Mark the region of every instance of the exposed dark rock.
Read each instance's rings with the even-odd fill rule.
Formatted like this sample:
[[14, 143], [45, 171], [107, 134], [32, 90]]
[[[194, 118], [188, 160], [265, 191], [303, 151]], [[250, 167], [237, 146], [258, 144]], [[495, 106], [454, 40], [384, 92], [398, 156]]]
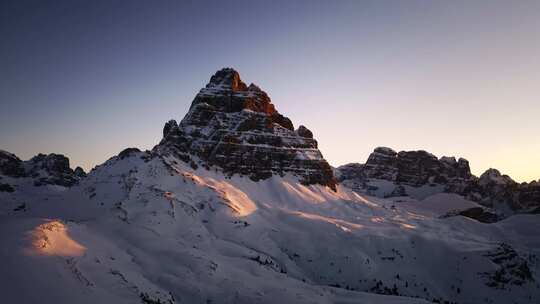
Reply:
[[29, 162], [31, 165], [31, 171], [37, 171], [41, 169], [45, 170], [49, 172], [68, 172], [71, 170], [69, 166], [69, 159], [63, 155], [57, 154], [52, 153], [47, 155], [41, 153], [31, 158]]
[[308, 129], [305, 127], [306, 126], [300, 125], [297, 131], [297, 134], [302, 137], [307, 138], [313, 138], [313, 133]]
[[485, 223], [492, 223], [497, 222], [501, 218], [496, 214], [488, 211], [481, 207], [474, 207], [459, 212], [458, 215], [459, 215], [474, 219], [480, 222]]
[[[211, 78], [210, 81], [206, 86], [206, 88], [211, 88], [222, 87], [223, 89], [227, 89], [231, 91], [245, 91], [249, 88], [242, 81], [238, 72], [231, 68], [223, 68], [215, 73]], [[251, 84], [250, 89], [253, 91], [257, 90], [258, 91], [262, 91], [256, 86]]]
[[178, 128], [178, 122], [177, 124], [176, 120], [170, 119], [165, 125], [163, 129], [163, 137], [166, 137], [169, 132], [173, 129]]
[[140, 153], [141, 151], [137, 148], [127, 148], [123, 150], [117, 155], [121, 158], [119, 159], [123, 159], [131, 156], [136, 153]]
[[348, 180], [358, 180], [358, 181], [366, 179], [365, 166], [364, 164], [356, 163], [350, 163], [339, 167], [335, 169], [336, 173], [336, 177], [339, 181]]
[[[488, 207], [492, 207], [502, 204], [506, 205], [516, 212], [532, 212], [540, 206], [540, 183], [536, 182], [518, 184], [509, 177], [494, 169], [489, 169], [479, 178], [471, 174], [468, 160], [461, 158], [457, 160], [453, 157], [443, 157], [439, 159], [426, 151], [402, 151], [398, 153], [389, 148], [378, 147], [370, 155], [366, 164], [347, 164], [336, 169], [338, 180], [357, 191], [369, 192], [370, 187], [369, 182], [373, 180], [384, 180], [392, 182], [396, 185], [395, 191], [400, 192], [403, 185], [411, 187], [432, 186], [440, 185], [445, 192], [460, 194], [470, 200], [477, 202]], [[399, 193], [385, 194], [392, 196]]]
[[14, 177], [21, 177], [25, 176], [25, 171], [23, 165], [23, 163], [18, 157], [11, 153], [4, 151], [0, 150], [0, 173], [7, 176]]
[[345, 186], [350, 188], [355, 191], [370, 194], [372, 190], [377, 190], [377, 187], [367, 185], [368, 178], [367, 180], [364, 170], [364, 164], [355, 163], [351, 163], [339, 167], [334, 169], [334, 173], [338, 181]]
[[82, 178], [86, 177], [87, 176], [86, 172], [79, 166], [74, 169], [74, 173], [77, 177]]
[[15, 190], [12, 186], [8, 184], [0, 183], [0, 192], [10, 192], [10, 193], [15, 191]]
[[491, 260], [497, 267], [495, 271], [482, 273], [479, 274], [487, 279], [486, 284], [487, 286], [499, 289], [503, 289], [508, 285], [515, 285], [520, 286], [528, 282], [535, 282], [528, 264], [527, 260], [520, 256], [518, 252], [508, 244], [502, 243], [496, 248], [484, 254], [484, 256]]
[[531, 212], [532, 213], [536, 212], [533, 210], [540, 208], [540, 181], [533, 181], [529, 183], [522, 183], [518, 186], [519, 192], [518, 190], [517, 200], [519, 203], [521, 208], [528, 209], [532, 209]]
[[363, 168], [365, 178], [366, 177], [375, 178], [396, 181], [398, 173], [397, 162], [397, 153], [393, 150], [389, 148], [383, 147], [377, 147], [374, 152], [370, 154], [366, 163]]
[[527, 213], [534, 214], [540, 214], [540, 206], [538, 207], [533, 208]]
[[402, 184], [416, 187], [431, 183], [438, 183], [451, 185], [458, 184], [460, 181], [472, 179], [468, 163], [465, 159], [460, 158], [458, 162], [452, 157], [443, 157], [439, 159], [433, 155], [423, 150], [417, 151], [402, 151], [398, 153], [389, 148], [383, 147], [378, 147], [370, 155], [366, 164], [350, 164], [337, 168], [340, 172], [340, 180], [355, 179], [379, 179], [391, 181]]
[[38, 186], [49, 184], [59, 185], [67, 187], [74, 185], [79, 181], [79, 177], [75, 175], [73, 170], [70, 167], [68, 158], [59, 154], [39, 154], [25, 163], [26, 173], [30, 176], [35, 179], [34, 184]]
[[323, 184], [335, 189], [335, 181], [332, 170], [318, 149], [316, 140], [307, 128], [302, 127], [295, 131], [292, 122], [276, 110], [267, 94], [254, 84], [248, 86], [244, 84], [235, 70], [228, 68], [219, 71], [211, 77], [210, 81], [197, 95], [193, 101], [189, 111], [179, 125], [173, 119], [164, 126], [164, 137], [155, 150], [161, 153], [171, 153], [187, 163], [194, 161], [193, 156], [204, 166], [217, 166], [230, 175], [237, 174], [249, 176], [253, 180], [267, 179], [274, 174], [292, 173], [300, 177], [305, 184]]
[[26, 211], [26, 203], [23, 203], [19, 205], [12, 210], [16, 212], [21, 211]]
[[397, 185], [394, 189], [387, 197], [398, 197], [407, 196], [407, 194], [406, 189], [402, 186], [404, 185]]
[[63, 155], [57, 154], [39, 154], [27, 161], [21, 161], [16, 155], [4, 151], [0, 151], [0, 174], [7, 176], [16, 178], [29, 177], [34, 180], [34, 185], [39, 186], [50, 184], [68, 187], [78, 183], [79, 179], [83, 177], [84, 172], [80, 167], [76, 172], [71, 169], [69, 165], [69, 159]]
[[489, 169], [479, 177], [476, 189], [477, 193], [472, 193], [480, 197], [480, 203], [490, 206], [497, 204], [507, 204], [512, 210], [520, 212], [534, 212], [534, 209], [540, 207], [540, 184], [535, 181], [528, 183], [517, 183], [507, 175], [501, 174], [497, 169]]
[[450, 158], [444, 158], [440, 160], [432, 154], [425, 151], [400, 151], [397, 156], [397, 167], [398, 173], [396, 181], [414, 186], [420, 186], [429, 183], [447, 183], [454, 179], [467, 179], [471, 177], [470, 171], [468, 167], [468, 163], [466, 163], [466, 168], [463, 168], [464, 164], [448, 161]]
[[480, 197], [480, 201], [485, 205], [492, 207], [496, 203], [508, 202], [512, 209], [517, 209], [517, 205], [514, 205], [514, 194], [517, 190], [518, 184], [506, 175], [502, 175], [497, 169], [489, 169], [481, 175], [477, 182], [475, 190], [476, 194]]

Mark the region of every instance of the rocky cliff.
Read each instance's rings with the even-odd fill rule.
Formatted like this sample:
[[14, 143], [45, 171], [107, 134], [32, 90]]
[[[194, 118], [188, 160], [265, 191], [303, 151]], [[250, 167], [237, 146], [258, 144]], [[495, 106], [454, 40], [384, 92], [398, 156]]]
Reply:
[[478, 178], [470, 172], [469, 163], [466, 159], [445, 156], [438, 158], [432, 154], [425, 151], [405, 151], [397, 152], [387, 147], [378, 147], [370, 155], [366, 163], [362, 164], [355, 163], [342, 166], [336, 169], [336, 173], [340, 182], [358, 191], [374, 194], [378, 188], [374, 180], [391, 182], [394, 186], [385, 192], [384, 196], [401, 196], [411, 194], [420, 188], [424, 188], [429, 193], [440, 191], [460, 194], [469, 199], [488, 207], [507, 207], [513, 211], [529, 211], [540, 207], [540, 183], [536, 182], [519, 184], [506, 175], [502, 175], [497, 169], [489, 169]]
[[57, 154], [39, 154], [27, 161], [23, 161], [13, 154], [5, 151], [0, 151], [0, 175], [12, 178], [33, 178], [35, 186], [49, 185], [57, 185], [69, 187], [75, 184], [86, 175], [83, 169], [78, 167], [74, 170], [70, 169], [69, 159], [63, 155]]
[[163, 130], [163, 138], [154, 151], [165, 155], [172, 154], [194, 166], [215, 167], [230, 175], [237, 174], [247, 176], [254, 180], [266, 179], [275, 174], [282, 175], [288, 173], [298, 176], [304, 184], [323, 184], [335, 190], [336, 183], [331, 168], [318, 149], [317, 141], [313, 137], [312, 131], [303, 126], [295, 129], [291, 120], [278, 112], [267, 94], [254, 84], [246, 85], [234, 69], [224, 68], [212, 76], [208, 84], [196, 95], [187, 114], [179, 124], [174, 119], [166, 123]]
[[476, 194], [473, 191], [473, 198], [477, 198], [482, 203], [489, 206], [506, 203], [513, 210], [526, 210], [533, 211], [540, 207], [540, 183], [536, 181], [533, 181], [529, 183], [518, 183], [508, 176], [501, 174], [497, 169], [489, 169], [482, 174], [475, 185]]

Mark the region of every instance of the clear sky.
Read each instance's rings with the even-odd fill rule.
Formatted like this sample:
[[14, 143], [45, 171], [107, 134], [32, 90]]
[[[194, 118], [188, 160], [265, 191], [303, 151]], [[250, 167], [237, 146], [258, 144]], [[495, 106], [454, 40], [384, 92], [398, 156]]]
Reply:
[[236, 68], [245, 82], [254, 82], [268, 92], [279, 111], [292, 119], [296, 126], [302, 123], [313, 131], [327, 160], [335, 166], [351, 162], [364, 162], [375, 146], [388, 146], [398, 150], [424, 149], [438, 156], [451, 155], [468, 158], [475, 175], [492, 166], [520, 181], [540, 179], [540, 1], [483, 0], [469, 1], [212, 1], [23, 1], [0, 2], [0, 147], [26, 159], [40, 152], [62, 153], [70, 157], [73, 166], [80, 165], [87, 170], [127, 147], [151, 148], [160, 140], [163, 124], [170, 118], [181, 120], [195, 95], [217, 69], [228, 66]]

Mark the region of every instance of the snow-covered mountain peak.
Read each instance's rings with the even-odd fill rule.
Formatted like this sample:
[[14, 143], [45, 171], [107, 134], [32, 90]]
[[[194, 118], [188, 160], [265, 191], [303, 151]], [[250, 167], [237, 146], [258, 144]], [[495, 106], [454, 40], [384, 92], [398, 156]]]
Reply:
[[302, 125], [296, 131], [291, 120], [278, 112], [267, 94], [253, 83], [248, 87], [242, 82], [238, 73], [234, 69], [227, 68], [219, 71], [211, 77], [210, 83], [195, 96], [189, 111], [179, 124], [174, 119], [166, 123], [163, 130], [163, 139], [154, 151], [165, 155], [170, 154], [194, 166], [213, 167], [219, 168], [229, 175], [246, 175], [255, 180], [264, 180], [276, 174], [281, 175], [291, 173], [299, 177], [306, 184], [320, 184], [335, 189], [335, 180], [331, 168], [318, 149], [318, 145], [311, 131]]
[[238, 72], [230, 68], [225, 68], [215, 73], [210, 79], [209, 83], [203, 88], [199, 92], [193, 101], [190, 110], [201, 105], [205, 106], [208, 105], [227, 113], [238, 112], [245, 110], [268, 114], [274, 117], [275, 122], [288, 129], [293, 129], [293, 125], [289, 119], [281, 116], [277, 112], [268, 95], [259, 87], [252, 83], [249, 87], [242, 81]]
[[240, 75], [235, 69], [227, 67], [222, 69], [218, 71], [211, 77], [209, 82], [206, 86], [207, 89], [217, 89], [225, 91], [246, 91], [247, 87], [245, 83], [241, 80]]

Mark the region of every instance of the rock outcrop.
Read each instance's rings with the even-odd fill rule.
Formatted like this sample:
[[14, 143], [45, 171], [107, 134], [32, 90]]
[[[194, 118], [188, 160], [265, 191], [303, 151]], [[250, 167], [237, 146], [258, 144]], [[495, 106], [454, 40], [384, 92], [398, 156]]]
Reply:
[[78, 166], [78, 167], [75, 168], [73, 172], [75, 176], [77, 176], [79, 178], [83, 178], [87, 176], [87, 175], [83, 168], [82, 168]]
[[299, 176], [303, 183], [325, 185], [335, 190], [336, 184], [332, 169], [318, 149], [318, 145], [311, 131], [302, 125], [295, 131], [292, 121], [277, 111], [266, 93], [254, 84], [246, 85], [240, 78], [239, 73], [229, 67], [219, 71], [211, 77], [210, 82], [196, 95], [187, 114], [179, 124], [174, 120], [167, 122], [163, 129], [163, 140], [153, 149], [159, 153], [172, 154], [195, 167], [199, 166], [220, 168], [226, 175], [238, 174], [248, 176], [255, 181], [266, 179], [275, 174], [283, 175], [289, 173]]
[[6, 151], [0, 150], [0, 173], [6, 176], [15, 177], [21, 177], [25, 176], [25, 171], [23, 166], [23, 162], [15, 155]]
[[336, 169], [338, 180], [357, 191], [370, 193], [376, 187], [372, 185], [372, 180], [381, 180], [390, 182], [395, 184], [395, 188], [384, 196], [399, 196], [406, 195], [407, 188], [436, 187], [442, 191], [452, 193], [456, 193], [487, 207], [506, 205], [513, 211], [526, 212], [540, 207], [540, 183], [536, 182], [518, 184], [507, 175], [501, 174], [497, 169], [489, 169], [479, 177], [474, 176], [470, 171], [469, 162], [462, 158], [448, 157], [444, 156], [439, 158], [425, 151], [405, 151], [397, 152], [387, 147], [378, 147], [370, 155], [366, 163], [362, 164], [355, 163], [342, 166]]
[[34, 185], [39, 186], [50, 184], [69, 187], [75, 184], [86, 175], [83, 169], [79, 167], [74, 171], [70, 167], [68, 158], [59, 154], [39, 154], [27, 161], [23, 161], [13, 154], [5, 151], [0, 151], [0, 174], [8, 177], [17, 178], [31, 177], [34, 181]]
[[540, 180], [538, 181], [533, 181], [529, 183], [523, 183], [519, 184], [518, 189], [518, 194], [516, 199], [522, 208], [531, 209], [531, 213], [539, 213], [540, 207]]
[[38, 154], [25, 163], [26, 173], [30, 176], [35, 179], [34, 185], [38, 186], [50, 184], [70, 187], [78, 182], [79, 178], [70, 167], [68, 158], [63, 155], [53, 153], [48, 155], [42, 154]]
[[491, 260], [497, 266], [496, 270], [479, 274], [486, 279], [485, 284], [490, 287], [503, 290], [512, 285], [521, 286], [529, 282], [536, 282], [535, 278], [529, 264], [530, 262], [510, 245], [502, 242], [498, 247], [485, 253], [484, 256]]
[[484, 207], [474, 207], [463, 210], [459, 210], [450, 212], [440, 217], [445, 218], [456, 216], [462, 216], [477, 220], [478, 221], [484, 223], [492, 223], [496, 222], [502, 218], [498, 215], [485, 209]]
[[463, 192], [468, 191], [468, 185], [476, 178], [471, 174], [468, 161], [462, 158], [456, 161], [455, 157], [442, 157], [439, 159], [432, 154], [422, 150], [416, 151], [405, 151], [397, 152], [389, 148], [383, 147], [378, 147], [370, 155], [366, 163], [362, 164], [355, 163], [342, 166], [337, 169], [339, 178], [339, 181], [355, 181], [360, 184], [365, 184], [365, 182], [371, 179], [379, 179], [393, 182], [397, 184], [418, 187], [425, 185], [429, 185], [442, 184], [454, 190], [450, 192]]
[[536, 181], [533, 181], [529, 183], [517, 183], [512, 178], [507, 175], [501, 174], [497, 169], [489, 169], [481, 175], [476, 186], [477, 196], [480, 197], [479, 201], [485, 205], [492, 206], [495, 204], [506, 204], [513, 210], [531, 210], [540, 207], [540, 183]]
[[134, 148], [127, 148], [121, 151], [118, 155], [119, 158], [122, 159], [123, 159], [137, 153], [141, 152], [140, 149], [136, 148], [132, 147]]

